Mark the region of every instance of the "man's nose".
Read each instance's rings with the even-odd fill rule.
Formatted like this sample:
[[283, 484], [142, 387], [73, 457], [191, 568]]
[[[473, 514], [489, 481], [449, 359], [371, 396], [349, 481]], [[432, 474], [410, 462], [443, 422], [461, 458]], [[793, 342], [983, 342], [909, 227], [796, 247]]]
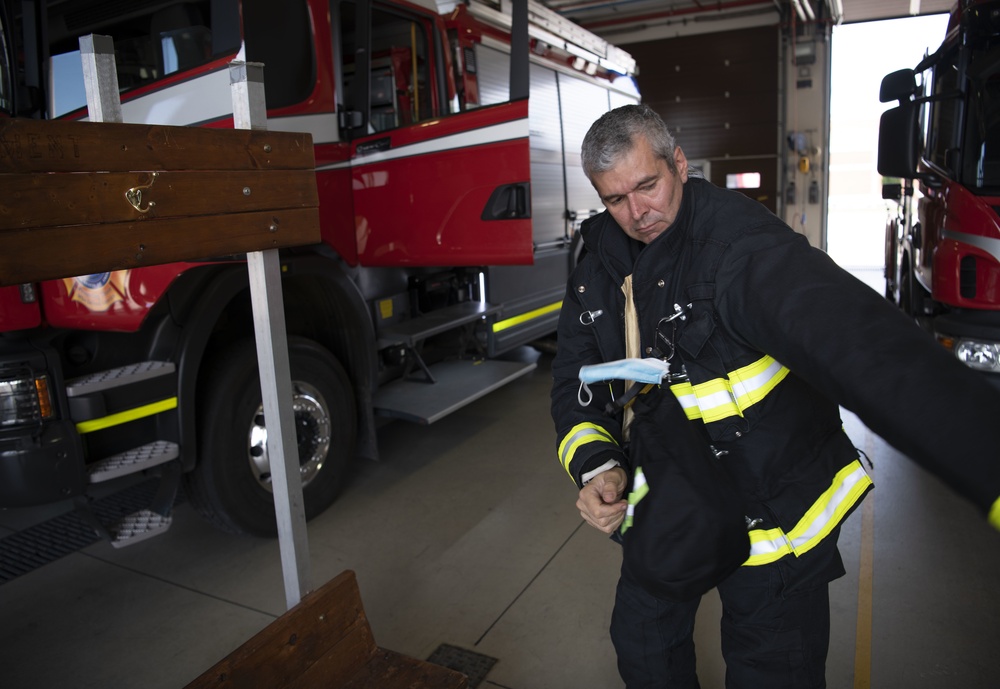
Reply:
[[632, 218], [637, 219], [643, 216], [647, 210], [647, 205], [639, 198], [634, 195], [629, 195], [628, 198], [629, 209]]

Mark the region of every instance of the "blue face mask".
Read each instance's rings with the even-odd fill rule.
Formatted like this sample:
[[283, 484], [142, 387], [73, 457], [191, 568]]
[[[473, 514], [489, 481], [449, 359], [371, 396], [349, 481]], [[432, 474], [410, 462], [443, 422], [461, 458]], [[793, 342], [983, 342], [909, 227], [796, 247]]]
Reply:
[[583, 365], [579, 371], [579, 377], [582, 382], [589, 383], [611, 380], [627, 380], [651, 384], [660, 384], [669, 373], [670, 369], [669, 362], [656, 358], [629, 358], [593, 365]]
[[578, 374], [581, 384], [578, 394], [578, 401], [583, 406], [588, 406], [594, 397], [588, 387], [589, 383], [612, 380], [623, 380], [641, 383], [658, 385], [669, 375], [670, 369], [669, 362], [656, 358], [627, 358], [595, 365], [585, 365], [581, 367]]

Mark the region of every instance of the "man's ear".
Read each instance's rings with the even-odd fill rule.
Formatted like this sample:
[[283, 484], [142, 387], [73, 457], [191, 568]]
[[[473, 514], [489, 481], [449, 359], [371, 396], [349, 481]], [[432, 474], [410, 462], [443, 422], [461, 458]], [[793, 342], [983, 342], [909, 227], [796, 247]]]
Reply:
[[676, 146], [674, 154], [674, 159], [677, 171], [682, 183], [686, 182], [688, 179], [688, 165], [686, 157], [680, 146]]

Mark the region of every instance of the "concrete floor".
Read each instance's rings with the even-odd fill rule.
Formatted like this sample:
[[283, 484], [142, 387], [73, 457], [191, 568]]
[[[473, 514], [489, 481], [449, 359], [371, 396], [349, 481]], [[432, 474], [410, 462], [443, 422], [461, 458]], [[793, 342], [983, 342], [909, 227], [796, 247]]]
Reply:
[[[556, 462], [548, 402], [551, 357], [544, 354], [536, 371], [427, 428], [394, 421], [380, 429], [382, 462], [361, 464], [339, 502], [308, 525], [312, 584], [318, 586], [348, 567], [356, 571], [369, 620], [379, 645], [423, 659], [444, 643], [498, 659], [480, 687], [515, 689], [621, 688], [607, 632], [619, 562], [617, 546], [582, 522], [574, 507], [576, 490]], [[5, 689], [64, 687], [180, 688], [284, 611], [284, 593], [277, 541], [227, 535], [209, 528], [186, 503], [177, 508], [173, 526], [164, 536], [118, 551], [101, 542], [0, 586], [0, 685]], [[847, 523], [840, 539], [848, 575], [832, 585], [833, 634], [828, 667], [829, 687], [996, 689], [1000, 681], [1000, 535], [988, 528], [982, 517], [845, 413], [844, 422], [854, 442], [873, 460], [877, 489]], [[724, 668], [719, 651], [719, 601], [713, 592], [705, 596], [695, 633], [703, 688], [723, 687]], [[38, 520], [37, 510], [0, 511], [0, 537]]]

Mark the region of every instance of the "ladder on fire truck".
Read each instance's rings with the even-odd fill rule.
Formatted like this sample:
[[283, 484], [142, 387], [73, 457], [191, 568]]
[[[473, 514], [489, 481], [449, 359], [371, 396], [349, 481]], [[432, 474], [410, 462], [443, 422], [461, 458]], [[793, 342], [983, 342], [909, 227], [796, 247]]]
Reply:
[[[592, 64], [601, 66], [621, 74], [636, 74], [636, 61], [630, 54], [565, 17], [533, 0], [527, 0], [528, 35], [538, 41], [564, 50]], [[470, 13], [485, 22], [508, 31], [512, 31], [513, 0], [473, 0], [467, 3]], [[439, 2], [438, 6], [444, 12], [448, 3]]]

